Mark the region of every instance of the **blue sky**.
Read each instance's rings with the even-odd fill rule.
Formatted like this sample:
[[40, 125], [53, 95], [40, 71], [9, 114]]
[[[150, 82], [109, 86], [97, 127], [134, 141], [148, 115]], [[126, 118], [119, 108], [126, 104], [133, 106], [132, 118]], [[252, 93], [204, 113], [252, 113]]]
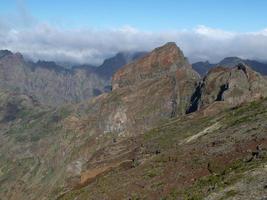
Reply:
[[150, 31], [166, 30], [192, 28], [198, 25], [204, 25], [210, 27], [233, 31], [256, 31], [267, 27], [267, 1], [263, 0], [131, 0], [54, 0], [46, 0], [42, 1], [36, 0], [1, 0], [0, 13], [7, 14], [16, 11], [17, 2], [24, 2], [24, 5], [31, 14], [40, 21], [45, 21], [67, 27], [71, 28], [80, 27], [109, 28], [120, 27], [125, 25], [129, 25], [143, 30]]
[[104, 59], [122, 51], [149, 51], [170, 41], [176, 42], [191, 62], [204, 61], [216, 62], [228, 56], [237, 56], [243, 58], [267, 61], [267, 1], [263, 0], [147, 0], [68, 0], [0, 0], [0, 49], [7, 49], [17, 52], [21, 52], [24, 56], [34, 60], [51, 60], [61, 62], [100, 64]]

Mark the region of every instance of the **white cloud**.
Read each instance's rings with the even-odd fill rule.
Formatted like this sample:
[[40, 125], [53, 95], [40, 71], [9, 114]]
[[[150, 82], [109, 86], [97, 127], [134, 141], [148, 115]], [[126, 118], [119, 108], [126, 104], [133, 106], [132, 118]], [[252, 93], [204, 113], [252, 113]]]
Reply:
[[173, 40], [183, 50], [185, 55], [193, 62], [201, 60], [208, 60], [215, 62], [227, 56], [238, 56], [244, 58], [267, 60], [267, 28], [256, 32], [239, 33], [215, 29], [201, 25], [191, 30], [178, 30], [155, 32], [142, 31], [130, 26], [126, 26], [115, 29], [95, 29], [91, 28], [77, 29], [68, 29], [45, 23], [40, 23], [27, 11], [24, 0], [18, 0], [17, 13], [4, 16], [0, 16], [0, 49], [9, 49], [16, 52], [18, 51], [30, 58], [36, 60], [40, 59], [45, 60], [64, 61], [78, 63], [101, 63], [105, 58], [113, 55], [120, 51], [148, 51], [165, 43]]
[[218, 40], [222, 39], [222, 40], [226, 39], [230, 39], [236, 35], [236, 34], [232, 32], [228, 32], [223, 30], [210, 28], [203, 25], [198, 26], [195, 30], [195, 33], [206, 37], [210, 39], [214, 39]]
[[250, 33], [236, 33], [219, 30], [203, 26], [200, 26], [192, 30], [187, 30], [164, 32], [147, 32], [138, 30], [129, 26], [117, 29], [100, 30], [94, 29], [75, 29], [71, 30], [63, 29], [46, 24], [38, 24], [32, 27], [21, 29], [1, 29], [0, 47], [3, 49], [9, 49], [13, 51], [19, 51], [33, 59], [40, 59], [60, 61], [68, 61], [80, 63], [100, 63], [103, 59], [120, 51], [137, 51], [150, 50], [169, 41], [175, 41], [181, 47], [185, 54], [192, 62], [200, 60], [204, 60], [217, 61], [227, 56], [239, 56], [245, 58], [267, 60], [267, 37], [266, 30]]

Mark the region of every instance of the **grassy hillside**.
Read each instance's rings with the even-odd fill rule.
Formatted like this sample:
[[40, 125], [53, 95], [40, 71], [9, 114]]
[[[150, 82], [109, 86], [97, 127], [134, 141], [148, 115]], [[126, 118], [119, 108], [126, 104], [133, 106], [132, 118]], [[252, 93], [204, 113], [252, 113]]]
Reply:
[[169, 121], [150, 131], [143, 135], [142, 138], [134, 138], [128, 139], [135, 142], [135, 146], [130, 164], [117, 166], [110, 169], [108, 173], [104, 173], [96, 178], [87, 185], [69, 192], [59, 198], [60, 199], [108, 199], [234, 199], [259, 199], [266, 195], [266, 190], [267, 172], [266, 168], [267, 160], [267, 99], [229, 110], [220, 112], [219, 114], [206, 116], [201, 112]]

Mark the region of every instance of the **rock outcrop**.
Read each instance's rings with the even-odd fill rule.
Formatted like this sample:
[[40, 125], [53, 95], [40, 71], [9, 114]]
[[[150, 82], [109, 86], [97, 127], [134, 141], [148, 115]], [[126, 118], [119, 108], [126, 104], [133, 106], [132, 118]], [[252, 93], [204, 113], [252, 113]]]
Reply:
[[246, 102], [250, 102], [267, 96], [267, 80], [262, 76], [258, 73], [254, 71], [248, 66], [241, 63], [232, 68], [217, 67], [210, 70], [203, 80], [197, 88], [193, 97], [192, 96], [191, 112], [195, 111], [202, 107], [208, 106], [214, 102], [218, 102], [222, 101], [229, 106], [234, 107]]
[[199, 75], [193, 70], [181, 51], [174, 43], [168, 43], [162, 47], [156, 49], [141, 59], [131, 63], [122, 68], [114, 75], [112, 83], [112, 92], [107, 95], [100, 96], [96, 101], [92, 101], [88, 107], [95, 114], [99, 116], [100, 126], [105, 133], [115, 132], [119, 134], [128, 135], [133, 135], [144, 132], [155, 125], [159, 122], [173, 117], [185, 114], [187, 109], [190, 104], [190, 99], [199, 80]]
[[16, 53], [16, 55], [10, 52], [3, 55], [0, 59], [0, 87], [6, 89], [27, 94], [31, 96], [35, 96], [39, 102], [45, 105], [56, 106], [66, 103], [76, 103], [94, 96], [97, 94], [101, 93], [105, 90], [105, 86], [109, 84], [109, 81], [103, 79], [96, 74], [90, 72], [85, 69], [81, 69], [69, 70], [57, 65], [52, 62], [40, 62], [34, 63], [26, 62], [21, 54]]
[[[242, 165], [234, 164], [245, 157], [250, 150], [266, 144], [266, 99], [223, 112], [206, 115], [202, 110], [217, 109], [214, 105], [218, 102], [232, 107], [267, 96], [266, 91], [266, 79], [243, 64], [232, 68], [213, 68], [202, 81], [187, 61], [180, 49], [173, 43], [168, 43], [156, 49], [144, 57], [125, 66], [114, 75], [112, 83], [113, 90], [77, 104], [68, 104], [56, 108], [44, 107], [33, 97], [22, 93], [8, 92], [0, 90], [0, 182], [1, 186], [0, 195], [3, 200], [68, 199], [117, 199], [142, 198], [154, 199], [168, 197], [177, 199], [176, 193], [191, 199], [199, 199], [220, 188], [222, 183], [229, 186], [226, 177], [237, 178], [233, 170], [244, 169]], [[16, 68], [21, 63], [22, 55], [11, 55], [16, 57], [9, 63], [10, 69], [3, 70], [16, 70], [16, 80], [23, 82], [29, 69], [24, 67]], [[37, 67], [31, 71], [44, 70], [48, 67]], [[10, 81], [14, 81], [14, 77], [2, 76]], [[201, 110], [189, 116], [185, 113]], [[61, 76], [63, 72], [54, 71]], [[262, 160], [261, 165], [267, 162]], [[255, 167], [259, 165], [255, 162]]]
[[121, 52], [119, 53], [118, 53], [113, 57], [106, 59], [103, 63], [103, 64], [96, 68], [95, 71], [99, 76], [108, 80], [110, 80], [112, 77], [117, 71], [118, 70], [128, 63], [132, 62], [135, 60], [137, 60], [147, 54], [146, 52], [132, 52], [134, 53], [128, 52]]
[[198, 75], [191, 70], [191, 66], [186, 59], [183, 54], [181, 50], [177, 47], [175, 43], [167, 43], [167, 44], [154, 50], [154, 51], [135, 62], [129, 64], [117, 71], [113, 77], [112, 85], [113, 89], [120, 88], [126, 86], [142, 84], [143, 81], [150, 80], [162, 77], [172, 73], [178, 72], [179, 69], [183, 69], [188, 71], [189, 68], [192, 73], [193, 78], [196, 78]]
[[35, 96], [39, 102], [45, 105], [56, 106], [66, 103], [77, 103], [99, 95], [105, 92], [110, 92], [112, 75], [120, 68], [126, 64], [145, 55], [145, 52], [128, 53], [124, 52], [119, 53], [113, 57], [107, 59], [98, 67], [87, 65], [76, 66], [70, 69], [65, 68], [53, 62], [42, 61], [34, 62], [26, 61], [20, 53], [13, 53], [7, 50], [0, 50], [0, 87], [6, 89], [27, 94], [31, 96]]
[[205, 76], [209, 71], [211, 69], [218, 66], [230, 68], [234, 67], [239, 64], [241, 63], [249, 66], [254, 70], [257, 72], [261, 73], [263, 75], [267, 75], [267, 64], [263, 62], [260, 62], [255, 60], [243, 59], [236, 57], [226, 57], [218, 63], [209, 63], [208, 61], [204, 62], [200, 62], [194, 63], [192, 65], [193, 69], [197, 71], [201, 76]]

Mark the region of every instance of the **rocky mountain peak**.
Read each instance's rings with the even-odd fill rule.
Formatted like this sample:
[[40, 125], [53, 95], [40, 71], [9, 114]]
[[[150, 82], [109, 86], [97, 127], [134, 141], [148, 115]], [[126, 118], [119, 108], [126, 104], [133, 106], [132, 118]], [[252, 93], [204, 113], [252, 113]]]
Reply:
[[157, 48], [142, 58], [134, 62], [130, 63], [117, 71], [113, 77], [112, 85], [113, 89], [139, 84], [141, 82], [150, 79], [154, 79], [172, 73], [176, 72], [180, 68], [191, 68], [191, 66], [187, 60], [184, 56], [183, 52], [179, 49], [175, 43], [169, 42], [161, 47]]
[[12, 55], [12, 52], [8, 50], [0, 50], [0, 58], [4, 57], [8, 55]]
[[145, 52], [119, 52], [113, 57], [106, 59], [103, 63], [103, 64], [96, 68], [96, 73], [105, 78], [111, 80], [111, 78], [116, 71], [128, 63], [129, 63], [144, 56], [147, 53]]
[[[204, 197], [211, 188], [211, 195], [220, 190], [215, 186], [222, 180], [232, 180], [239, 181], [239, 177], [246, 177], [239, 169], [251, 171], [251, 167], [264, 166], [266, 141], [266, 117], [267, 99], [239, 108], [237, 107], [245, 102], [267, 97], [267, 80], [245, 64], [238, 64], [232, 68], [215, 67], [201, 80], [175, 43], [168, 43], [156, 49], [144, 57], [125, 66], [113, 78], [113, 91], [85, 101], [51, 108], [43, 107], [37, 101], [56, 103], [60, 105], [68, 98], [84, 97], [91, 92], [100, 94], [93, 84], [101, 80], [93, 73], [86, 73], [84, 68], [77, 68], [74, 73], [56, 73], [48, 68], [56, 63], [38, 62], [35, 70], [29, 69], [26, 62], [15, 65], [7, 60], [8, 56], [0, 60], [0, 134], [0, 150], [1, 154], [0, 165], [0, 195], [2, 200], [69, 199], [81, 199], [93, 197], [97, 199], [130, 199], [138, 194], [145, 194], [149, 200], [159, 196], [178, 198], [177, 194], [191, 199]], [[22, 92], [11, 92], [1, 91], [1, 82], [15, 86], [22, 86]], [[235, 188], [239, 192], [243, 181], [218, 186]], [[254, 181], [249, 185], [259, 185], [263, 192], [266, 181]], [[218, 113], [229, 105], [235, 108]], [[185, 116], [185, 114], [197, 111], [200, 107], [200, 112]], [[192, 192], [198, 196], [188, 196]], [[30, 96], [31, 92], [38, 97]], [[257, 172], [257, 176], [265, 177]], [[176, 169], [182, 169], [178, 174]], [[103, 87], [105, 82], [100, 83]]]
[[18, 53], [12, 53], [11, 51], [7, 50], [0, 50], [0, 59], [6, 60], [4, 61], [7, 62], [11, 62], [9, 61], [18, 62], [24, 62], [24, 59], [22, 54], [17, 52]]
[[267, 80], [259, 73], [251, 69], [248, 65], [241, 63], [232, 68], [228, 68], [219, 66], [211, 69], [205, 77], [200, 85], [196, 90], [193, 100], [191, 104], [191, 111], [194, 111], [201, 107], [205, 107], [214, 103], [215, 102], [224, 102], [228, 106], [232, 107], [237, 106], [243, 103], [248, 102], [254, 101], [258, 99], [267, 97]]
[[243, 59], [236, 57], [226, 57], [218, 63], [201, 62], [193, 63], [192, 65], [194, 70], [196, 70], [200, 75], [205, 76], [208, 72], [211, 69], [215, 67], [221, 66], [222, 67], [231, 68], [235, 67], [240, 64], [245, 64], [246, 66], [250, 66], [250, 68], [264, 75], [267, 75], [267, 64], [263, 62], [260, 62], [255, 60]]

